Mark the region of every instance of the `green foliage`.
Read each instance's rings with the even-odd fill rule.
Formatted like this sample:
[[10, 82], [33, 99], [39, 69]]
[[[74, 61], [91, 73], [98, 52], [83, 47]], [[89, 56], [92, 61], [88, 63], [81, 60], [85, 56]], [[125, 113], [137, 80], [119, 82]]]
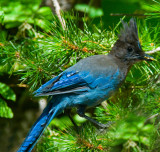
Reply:
[[[95, 151], [95, 152], [103, 150], [103, 148], [101, 144], [101, 139], [98, 140], [99, 137], [100, 139], [100, 135], [98, 138], [98, 133], [96, 133], [96, 128], [94, 128], [91, 124], [87, 125], [83, 124], [81, 128], [79, 128], [78, 132], [79, 132], [78, 134], [74, 131], [72, 127], [67, 127], [65, 131], [60, 131], [56, 130], [56, 132], [53, 131], [49, 129], [45, 132], [46, 134], [46, 136], [42, 138], [41, 142], [37, 145], [37, 151], [42, 151], [42, 152], [46, 150], [47, 151], [74, 151], [78, 152], [85, 151], [91, 152], [89, 151]], [[51, 141], [52, 145], [44, 144], [42, 146], [42, 143], [47, 143]], [[44, 148], [45, 146], [45, 150]]]
[[81, 127], [79, 127], [78, 132], [75, 132], [75, 129], [70, 126], [69, 127], [66, 123], [66, 128], [63, 130], [58, 130], [51, 125], [49, 126], [53, 129], [48, 128], [45, 132], [45, 134], [37, 145], [36, 150], [39, 151], [74, 151], [80, 152], [81, 151], [93, 152], [106, 151], [113, 151], [117, 152], [122, 151], [132, 151], [137, 152], [145, 150], [146, 151], [150, 151], [152, 146], [154, 150], [154, 144], [153, 139], [157, 138], [156, 128], [155, 128], [153, 124], [146, 124], [145, 121], [145, 117], [133, 115], [134, 114], [129, 114], [131, 115], [127, 115], [122, 119], [118, 121], [114, 124], [107, 130], [102, 130], [96, 129], [93, 125], [89, 123], [81, 125]]
[[77, 4], [76, 6], [75, 4], [75, 9], [79, 11], [81, 11], [88, 14], [90, 18], [91, 17], [92, 18], [99, 17], [103, 15], [103, 10], [100, 8], [95, 8], [92, 6], [90, 6], [86, 4]]
[[148, 16], [147, 18], [150, 19], [155, 19], [160, 18], [160, 12], [159, 14], [160, 8], [160, 2], [156, 0], [153, 0], [152, 3], [153, 4], [147, 3], [144, 5], [142, 5], [142, 7], [143, 9], [148, 11], [148, 12], [144, 14]]
[[0, 11], [0, 23], [4, 24], [3, 23], [4, 19], [4, 11]]
[[16, 96], [11, 88], [5, 84], [0, 82], [0, 93], [3, 97], [4, 98], [8, 100], [16, 101], [14, 100], [16, 100]]
[[0, 94], [3, 98], [0, 97], [0, 117], [11, 118], [13, 117], [13, 113], [11, 109], [11, 108], [8, 107], [6, 101], [4, 100], [9, 100], [14, 101], [16, 100], [16, 96], [12, 89], [8, 86], [5, 84], [0, 82]]
[[130, 139], [130, 141], [138, 142], [146, 146], [149, 146], [151, 142], [151, 135], [153, 132], [153, 125], [150, 124], [144, 125], [144, 118], [138, 117], [134, 115], [128, 117], [121, 122], [117, 124], [115, 128], [111, 129], [108, 133], [108, 137], [109, 135], [112, 140], [113, 138], [113, 142], [112, 145], [119, 145], [127, 143]]
[[64, 70], [68, 67], [76, 63], [80, 59], [92, 55], [102, 53], [106, 54], [115, 41], [115, 34], [111, 31], [102, 31], [95, 27], [95, 32], [91, 33], [88, 28], [86, 22], [85, 25], [84, 30], [78, 29], [76, 25], [73, 20], [68, 19], [69, 14], [66, 14], [66, 20], [67, 30], [62, 30], [61, 26], [59, 26], [59, 23], [56, 17], [53, 18], [53, 22], [47, 24], [49, 25], [45, 27], [49, 30], [50, 35], [41, 33], [42, 36], [31, 39], [25, 39], [21, 45], [11, 42], [6, 44], [6, 47], [2, 47], [2, 52], [0, 52], [1, 57], [3, 62], [3, 67], [8, 70], [6, 71], [15, 72], [21, 75], [21, 79], [31, 85], [34, 90], [38, 83], [38, 85], [42, 84], [42, 80], [46, 81], [52, 77], [52, 75], [56, 75], [60, 72]]
[[37, 0], [31, 1], [32, 0], [27, 1], [21, 0], [15, 1], [15, 0], [11, 2], [5, 1], [1, 1], [0, 4], [2, 12], [0, 15], [3, 13], [4, 18], [3, 22], [5, 26], [5, 28], [10, 29], [8, 28], [13, 28], [21, 25], [22, 23], [27, 22], [27, 23], [36, 25], [44, 29], [45, 19], [49, 20], [51, 19], [50, 16], [52, 16], [51, 9], [48, 7], [39, 7], [41, 0]]
[[[126, 82], [118, 92], [110, 99], [108, 104], [103, 109], [102, 107], [96, 108], [95, 114], [97, 119], [103, 123], [107, 123], [109, 121], [115, 121], [116, 123], [112, 125], [109, 129], [101, 132], [89, 124], [85, 125], [85, 124], [80, 127], [77, 134], [74, 129], [70, 129], [71, 125], [68, 125], [60, 131], [55, 130], [54, 128], [55, 132], [50, 131], [46, 131], [46, 135], [40, 142], [37, 146], [37, 151], [86, 151], [132, 151], [136, 152], [143, 151], [150, 151], [156, 149], [156, 142], [160, 137], [158, 132], [159, 123], [154, 125], [153, 122], [157, 119], [155, 118], [150, 119], [150, 124], [148, 118], [151, 116], [160, 112], [159, 91], [159, 70], [160, 62], [154, 62], [150, 63], [146, 62], [137, 64], [133, 67], [131, 71], [127, 77]], [[85, 56], [92, 55], [98, 53], [102, 53], [106, 54], [108, 49], [111, 45], [107, 47], [107, 41], [110, 41], [112, 45], [116, 41], [115, 33], [109, 33], [111, 31], [105, 31], [109, 36], [106, 35], [95, 28], [94, 33], [90, 32], [86, 26], [84, 31], [78, 30], [76, 34], [74, 34], [76, 30], [72, 27], [68, 27], [68, 29], [72, 29], [71, 32], [67, 31], [67, 35], [63, 35], [67, 41], [67, 45], [63, 46], [65, 47], [69, 45], [69, 51], [79, 51], [79, 53], [76, 57], [74, 62], [70, 58], [70, 65], [74, 64], [77, 60], [77, 56]], [[159, 46], [159, 32], [160, 30], [158, 26], [155, 28], [149, 28], [145, 21], [144, 23], [138, 23], [140, 38], [142, 45], [145, 50], [150, 50], [155, 48]], [[79, 48], [82, 46], [83, 34], [86, 30], [87, 31], [84, 35], [88, 35], [84, 38], [90, 38], [90, 39], [86, 41], [98, 42], [102, 37], [104, 43], [99, 43], [104, 45], [106, 49], [98, 48], [100, 46], [96, 44], [92, 46], [85, 44], [87, 50], [93, 50], [92, 52], [80, 52], [84, 49], [75, 49], [76, 47]], [[113, 34], [114, 37], [112, 39], [108, 39]], [[155, 58], [159, 57], [159, 51], [155, 57]], [[48, 49], [52, 50], [50, 45], [48, 45]], [[56, 124], [57, 120], [54, 120], [54, 126]], [[45, 45], [52, 40], [46, 39], [50, 41], [48, 41]], [[63, 126], [61, 123], [58, 127]], [[94, 48], [96, 46], [95, 52], [94, 53]], [[51, 124], [51, 129], [53, 126], [53, 124]], [[72, 37], [73, 34], [74, 40]], [[73, 55], [75, 52], [72, 52]]]
[[0, 98], [0, 117], [11, 118], [13, 118], [13, 113], [11, 109], [12, 108], [9, 108], [4, 100]]
[[[69, 13], [63, 14], [66, 24], [66, 29], [64, 30], [56, 16], [52, 16], [52, 19], [47, 15], [50, 11], [45, 7], [39, 8], [40, 0], [23, 3], [19, 0], [8, 4], [4, 2], [1, 4], [2, 8], [0, 19], [6, 28], [10, 28], [19, 26], [19, 30], [15, 37], [10, 38], [7, 30], [3, 30], [0, 34], [0, 61], [1, 59], [0, 72], [3, 73], [14, 74], [24, 83], [28, 84], [31, 91], [36, 89], [45, 82], [74, 64], [81, 59], [92, 55], [101, 54], [107, 54], [117, 39], [120, 24], [116, 24], [115, 29], [102, 30], [102, 27], [91, 24], [91, 22], [87, 22], [85, 16], [81, 19], [76, 15]], [[90, 114], [102, 123], [106, 123], [110, 121], [116, 122], [107, 129], [102, 130], [96, 128], [91, 124], [78, 118], [74, 111], [73, 114], [74, 120], [79, 124], [78, 133], [66, 116], [54, 119], [46, 130], [44, 135], [37, 145], [36, 151], [78, 151], [90, 152], [107, 151], [121, 152], [131, 151], [136, 152], [143, 151], [147, 152], [154, 151], [159, 151], [157, 144], [160, 139], [160, 126], [158, 116], [160, 113], [160, 79], [159, 81], [160, 66], [160, 62], [143, 62], [137, 64], [133, 67], [128, 75], [124, 84], [113, 97], [108, 100], [108, 103], [104, 102], [103, 107], [101, 106], [95, 109], [95, 113]], [[154, 26], [147, 21], [137, 21], [140, 40], [143, 50], [148, 51], [154, 49], [160, 46], [160, 32], [159, 23]], [[3, 98], [0, 98], [0, 116], [10, 118], [14, 116], [11, 110], [6, 104], [6, 100], [11, 100], [15, 101], [15, 95], [7, 85], [0, 83], [0, 93]], [[76, 10], [81, 9], [86, 10], [90, 17], [95, 17], [103, 15], [100, 9], [96, 11], [91, 7], [83, 5], [77, 5]], [[156, 52], [153, 56], [159, 61], [160, 52]], [[41, 26], [41, 32], [35, 28]], [[46, 22], [45, 17], [50, 20]], [[158, 117], [149, 118], [155, 115]], [[9, 36], [10, 41], [7, 40]]]

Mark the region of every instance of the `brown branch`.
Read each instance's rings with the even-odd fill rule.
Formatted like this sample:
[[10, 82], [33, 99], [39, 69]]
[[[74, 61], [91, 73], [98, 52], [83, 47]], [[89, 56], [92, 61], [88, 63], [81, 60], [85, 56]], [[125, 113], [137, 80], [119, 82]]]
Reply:
[[78, 137], [78, 141], [76, 141], [89, 149], [93, 149], [94, 151], [94, 149], [98, 150], [102, 150], [100, 151], [104, 150], [104, 149], [100, 143], [98, 146], [96, 146], [93, 144], [87, 141], [82, 138]]
[[88, 48], [86, 47], [82, 48], [82, 49], [75, 45], [70, 43], [70, 42], [66, 40], [62, 37], [63, 41], [63, 43], [64, 43], [69, 46], [67, 47], [74, 50], [80, 50], [84, 52], [88, 52], [87, 53], [92, 51], [88, 50]]
[[21, 84], [23, 83], [19, 84], [9, 84], [10, 87], [15, 87], [26, 88], [30, 87], [26, 84]]
[[111, 13], [110, 16], [142, 16], [147, 17], [145, 16], [149, 16], [151, 15], [139, 14], [131, 14], [119, 13]]
[[106, 49], [106, 47], [101, 44], [97, 43], [99, 42], [87, 41], [82, 41], [82, 43], [90, 42], [91, 43], [97, 44], [103, 48], [104, 49]]

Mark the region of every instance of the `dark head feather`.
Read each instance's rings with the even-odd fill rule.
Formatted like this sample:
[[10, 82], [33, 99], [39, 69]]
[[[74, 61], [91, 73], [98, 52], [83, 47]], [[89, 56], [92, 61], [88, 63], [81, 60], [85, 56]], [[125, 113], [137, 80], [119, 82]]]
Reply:
[[123, 25], [123, 29], [121, 29], [119, 36], [119, 40], [123, 42], [133, 43], [131, 42], [135, 41], [139, 41], [138, 34], [138, 32], [136, 22], [132, 17], [129, 22], [129, 26], [127, 23], [122, 20], [121, 21]]
[[153, 59], [144, 53], [141, 47], [138, 36], [137, 26], [135, 20], [132, 18], [129, 22], [129, 24], [128, 24], [123, 21], [121, 21], [123, 25], [123, 29], [121, 29], [119, 36], [119, 38], [114, 45], [111, 50], [110, 54], [118, 59], [118, 61], [125, 63], [125, 65], [131, 66], [132, 65], [136, 62], [142, 60], [153, 60]]

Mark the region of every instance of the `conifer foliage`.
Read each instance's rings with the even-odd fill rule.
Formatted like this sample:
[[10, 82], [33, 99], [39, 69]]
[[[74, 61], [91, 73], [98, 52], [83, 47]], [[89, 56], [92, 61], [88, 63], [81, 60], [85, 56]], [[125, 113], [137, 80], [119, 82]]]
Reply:
[[[94, 112], [88, 113], [104, 124], [108, 121], [115, 121], [107, 130], [102, 130], [79, 118], [73, 109], [72, 113], [74, 119], [79, 126], [78, 131], [74, 127], [66, 115], [52, 121], [41, 140], [37, 144], [35, 149], [42, 152], [61, 151], [78, 152], [82, 151], [86, 152], [111, 151], [131, 151], [135, 152], [146, 151], [160, 151], [160, 122], [159, 124], [160, 116], [160, 79], [159, 75], [160, 71], [160, 62], [158, 61], [160, 57], [160, 52], [157, 51], [151, 55], [158, 60], [150, 63], [144, 62], [136, 64], [128, 75], [124, 84], [113, 97], [98, 107], [94, 109]], [[105, 29], [101, 26], [92, 25], [92, 21], [85, 16], [81, 18], [74, 12], [66, 12], [61, 14], [65, 21], [65, 28], [63, 28], [57, 16], [53, 14], [52, 18], [45, 19], [41, 16], [46, 11], [48, 14], [48, 8], [44, 7], [40, 8], [37, 7], [37, 11], [33, 10], [36, 13], [41, 14], [38, 16], [34, 17], [30, 20], [22, 21], [19, 26], [17, 22], [13, 22], [5, 20], [5, 14], [8, 18], [6, 11], [0, 11], [1, 15], [0, 20], [6, 28], [0, 32], [0, 72], [2, 76], [5, 72], [9, 75], [15, 75], [22, 82], [18, 85], [24, 85], [29, 88], [31, 92], [50, 79], [74, 64], [81, 59], [96, 54], [107, 54], [116, 40], [121, 26], [120, 21], [113, 29]], [[141, 21], [137, 20], [140, 41], [144, 50], [148, 51], [156, 49], [160, 46], [160, 29], [158, 23], [155, 28], [148, 24], [148, 21]], [[7, 105], [8, 100], [14, 101], [16, 100], [16, 96], [12, 89], [7, 84], [0, 82], [0, 117], [13, 118], [13, 112]], [[19, 27], [15, 35], [10, 35], [7, 33], [7, 29], [13, 28], [13, 25]], [[23, 16], [27, 18], [26, 14]]]

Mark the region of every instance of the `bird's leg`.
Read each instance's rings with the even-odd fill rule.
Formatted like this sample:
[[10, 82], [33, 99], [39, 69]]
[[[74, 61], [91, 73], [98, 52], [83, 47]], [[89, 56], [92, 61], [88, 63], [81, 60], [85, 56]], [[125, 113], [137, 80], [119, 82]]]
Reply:
[[65, 109], [65, 113], [67, 114], [70, 119], [76, 130], [77, 132], [78, 130], [78, 126], [77, 125], [71, 116], [71, 109]]
[[102, 128], [107, 128], [113, 123], [111, 122], [106, 123], [108, 124], [103, 124], [99, 122], [94, 119], [89, 117], [86, 115], [85, 114], [85, 107], [79, 107], [77, 111], [77, 112], [79, 116], [84, 118], [88, 120], [94, 124], [95, 125]]

